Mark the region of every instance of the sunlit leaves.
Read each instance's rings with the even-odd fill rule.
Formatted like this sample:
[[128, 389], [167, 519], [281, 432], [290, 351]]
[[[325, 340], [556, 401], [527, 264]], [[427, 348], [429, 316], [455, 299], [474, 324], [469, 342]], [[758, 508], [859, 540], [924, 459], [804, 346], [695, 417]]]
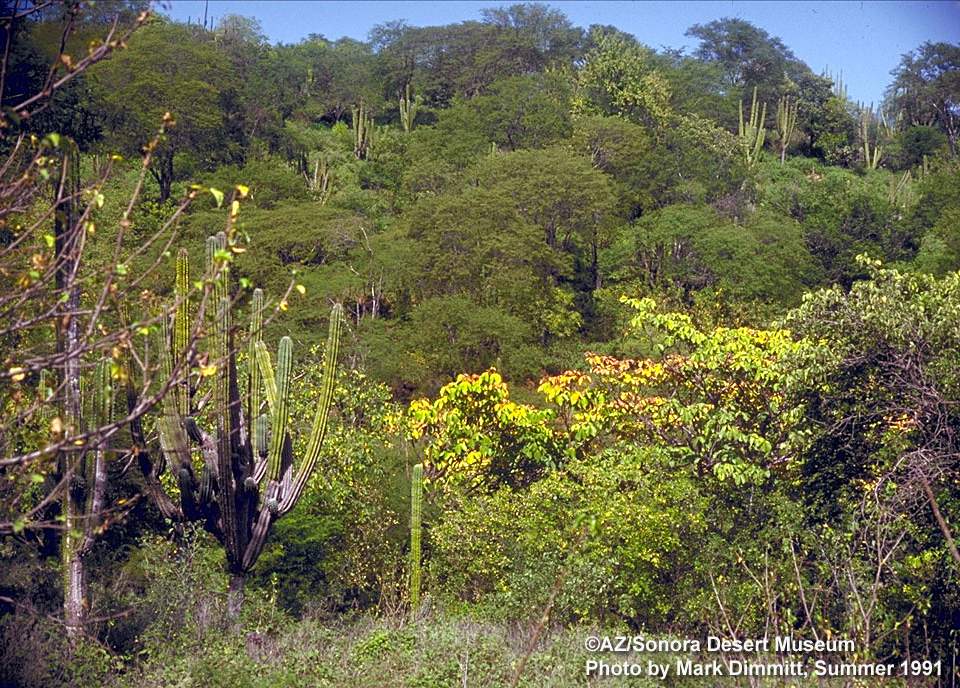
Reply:
[[443, 387], [436, 401], [422, 399], [413, 401], [402, 421], [407, 438], [424, 443], [424, 455], [428, 478], [433, 480], [472, 488], [502, 484], [523, 484], [533, 479], [541, 471], [559, 461], [561, 451], [560, 438], [552, 426], [553, 412], [510, 401], [507, 386], [495, 369], [476, 375], [459, 375], [456, 381]]
[[645, 359], [622, 359], [594, 354], [587, 355], [588, 373], [568, 372], [544, 380], [539, 389], [568, 419], [571, 434], [579, 441], [602, 437], [625, 439], [648, 445], [668, 448], [675, 459], [700, 471], [710, 470], [720, 479], [740, 483], [762, 480], [772, 468], [790, 460], [803, 436], [803, 407], [784, 392], [791, 374], [783, 362], [807, 344], [795, 341], [788, 331], [720, 327], [707, 331], [700, 330], [686, 313], [660, 313], [651, 299], [623, 299], [637, 312], [630, 323], [633, 330], [656, 341], [660, 357]]

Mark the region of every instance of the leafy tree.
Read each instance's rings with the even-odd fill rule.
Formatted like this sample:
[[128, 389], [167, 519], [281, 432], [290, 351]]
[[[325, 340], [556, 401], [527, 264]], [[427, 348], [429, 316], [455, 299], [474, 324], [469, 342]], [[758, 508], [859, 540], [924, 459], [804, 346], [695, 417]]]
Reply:
[[960, 208], [950, 207], [943, 212], [934, 226], [924, 235], [917, 255], [913, 264], [917, 269], [939, 276], [943, 276], [950, 272], [960, 269], [960, 234], [956, 231], [960, 223]]
[[543, 71], [546, 67], [568, 65], [580, 56], [584, 38], [582, 30], [573, 26], [567, 17], [560, 11], [541, 3], [524, 3], [502, 7], [488, 8], [480, 11], [484, 22], [500, 29], [501, 40], [505, 46], [509, 46], [507, 59], [514, 63], [510, 73], [523, 74]]
[[509, 151], [524, 148], [541, 148], [558, 142], [569, 134], [570, 126], [569, 112], [567, 107], [568, 97], [563, 84], [546, 76], [529, 76], [510, 77], [494, 82], [484, 95], [468, 101], [467, 106], [476, 112], [486, 139]]
[[424, 95], [427, 105], [435, 107], [447, 106], [457, 96], [471, 98], [485, 93], [490, 84], [506, 75], [531, 75], [553, 64], [570, 64], [579, 54], [580, 31], [572, 26], [563, 14], [539, 4], [523, 4], [483, 11], [483, 22], [469, 21], [444, 26], [411, 27], [402, 22], [387, 22], [371, 29], [370, 39], [377, 56], [377, 69], [385, 97], [392, 101], [411, 82], [417, 92]]
[[496, 193], [526, 221], [540, 229], [547, 247], [582, 256], [585, 265], [588, 289], [598, 284], [600, 279], [598, 257], [599, 248], [606, 242], [609, 225], [609, 200], [613, 193], [611, 182], [605, 175], [592, 167], [587, 159], [573, 154], [565, 148], [556, 147], [539, 151], [519, 151], [501, 156], [492, 156], [481, 161], [471, 173], [478, 183]]
[[557, 590], [550, 616], [559, 623], [595, 622], [648, 628], [678, 621], [679, 598], [683, 598], [691, 572], [691, 551], [700, 554], [708, 521], [708, 505], [690, 476], [671, 475], [662, 469], [664, 460], [660, 452], [625, 444], [572, 461], [525, 488], [503, 487], [492, 493], [479, 492], [449, 505], [431, 532], [432, 551], [428, 570], [439, 600], [472, 603], [472, 607], [493, 618], [522, 619], [550, 604], [551, 590]]
[[535, 347], [537, 334], [527, 322], [501, 308], [479, 304], [466, 296], [443, 296], [427, 299], [413, 308], [399, 336], [407, 359], [405, 375], [401, 380], [420, 390], [432, 391], [464, 371], [481, 371], [496, 365], [512, 378], [523, 379], [535, 376], [538, 370], [538, 353]]
[[652, 138], [644, 127], [618, 117], [580, 117], [575, 120], [571, 144], [576, 152], [589, 158], [593, 167], [608, 175], [616, 186], [623, 203], [622, 214], [633, 217], [656, 206], [658, 193], [669, 184], [670, 172], [657, 157]]
[[174, 123], [155, 152], [156, 163], [150, 170], [157, 182], [161, 202], [169, 198], [175, 175], [175, 157], [179, 154], [193, 155], [202, 166], [222, 158], [224, 118], [220, 103], [224, 87], [232, 81], [229, 64], [224, 56], [211, 45], [203, 42], [187, 27], [155, 21], [136, 34], [129, 48], [91, 71], [93, 105], [110, 133], [105, 144], [128, 155], [137, 153], [141, 145], [157, 131], [168, 111]]
[[737, 122], [737, 104], [736, 89], [731, 90], [726, 81], [722, 67], [716, 62], [701, 60], [670, 49], [665, 49], [654, 57], [659, 69], [670, 85], [671, 109], [675, 112], [709, 118], [725, 128], [735, 131]]
[[417, 292], [424, 296], [467, 294], [478, 304], [501, 308], [531, 323], [542, 323], [545, 307], [553, 297], [550, 276], [564, 272], [562, 254], [545, 243], [542, 230], [515, 208], [505, 189], [484, 185], [420, 202], [407, 213], [408, 236], [418, 242], [420, 253], [419, 272], [422, 277]]
[[831, 97], [812, 118], [809, 125], [812, 151], [830, 165], [852, 166], [855, 155], [856, 133], [856, 123], [846, 101], [837, 97]]
[[[862, 257], [870, 278], [855, 283], [848, 292], [835, 287], [812, 294], [785, 322], [807, 340], [823, 343], [799, 358], [797, 365], [808, 399], [810, 417], [817, 429], [809, 453], [804, 454], [802, 493], [810, 506], [811, 518], [836, 523], [839, 512], [863, 514], [851, 524], [869, 544], [865, 554], [870, 571], [866, 589], [878, 590], [882, 579], [890, 596], [877, 615], [875, 634], [907, 622], [921, 624], [939, 654], [949, 653], [956, 612], [956, 574], [960, 561], [953, 524], [957, 506], [957, 452], [958, 339], [960, 272], [940, 278], [882, 268], [879, 262]], [[939, 589], [919, 605], [915, 591]], [[906, 581], [902, 588], [893, 581]]]
[[948, 141], [946, 136], [935, 127], [920, 125], [914, 125], [898, 131], [892, 144], [894, 158], [898, 169], [909, 169], [923, 164], [925, 159], [933, 158], [940, 151], [946, 147]]
[[571, 435], [583, 445], [607, 437], [628, 439], [642, 446], [662, 447], [681, 466], [693, 466], [700, 475], [712, 473], [719, 479], [737, 483], [765, 481], [774, 470], [784, 470], [805, 444], [804, 406], [787, 393], [794, 376], [785, 363], [808, 347], [807, 343], [795, 342], [787, 331], [719, 327], [707, 331], [699, 330], [685, 313], [658, 313], [653, 299], [627, 300], [636, 313], [630, 328], [645, 333], [660, 354], [651, 358], [623, 360], [588, 353], [589, 372], [568, 371], [544, 380], [538, 389], [566, 416]]
[[809, 68], [797, 59], [779, 38], [770, 36], [767, 32], [742, 19], [723, 18], [704, 25], [696, 24], [685, 34], [700, 39], [700, 44], [695, 54], [702, 60], [719, 64], [724, 72], [727, 84], [747, 95], [756, 87], [764, 102], [774, 103], [781, 94], [785, 75], [794, 79], [808, 72]]
[[633, 236], [621, 239], [633, 243], [632, 269], [651, 287], [674, 287], [689, 297], [691, 292], [708, 288], [728, 294], [736, 299], [761, 301], [771, 297], [782, 303], [797, 300], [805, 285], [813, 281], [813, 261], [805, 245], [800, 225], [771, 214], [757, 213], [739, 224], [720, 216], [711, 208], [674, 205], [642, 218], [635, 227]]
[[402, 421], [404, 432], [410, 440], [421, 443], [427, 478], [450, 489], [491, 490], [501, 485], [520, 486], [527, 485], [541, 477], [545, 470], [560, 465], [563, 455], [563, 445], [551, 426], [552, 412], [512, 401], [507, 387], [499, 373], [492, 369], [473, 375], [461, 375], [441, 389], [436, 400], [419, 399], [411, 402]]
[[907, 123], [916, 126], [935, 126], [947, 136], [952, 151], [956, 154], [958, 133], [960, 133], [960, 46], [946, 43], [926, 42], [918, 48], [902, 56], [900, 63], [891, 73], [894, 79], [887, 91], [887, 99], [894, 111], [903, 113]]
[[594, 114], [617, 115], [629, 118], [639, 123], [656, 127], [664, 125], [670, 113], [670, 91], [668, 81], [657, 71], [652, 51], [636, 42], [629, 40], [620, 35], [601, 32], [591, 38], [595, 46], [584, 57], [584, 65], [577, 73], [573, 109], [576, 114]]

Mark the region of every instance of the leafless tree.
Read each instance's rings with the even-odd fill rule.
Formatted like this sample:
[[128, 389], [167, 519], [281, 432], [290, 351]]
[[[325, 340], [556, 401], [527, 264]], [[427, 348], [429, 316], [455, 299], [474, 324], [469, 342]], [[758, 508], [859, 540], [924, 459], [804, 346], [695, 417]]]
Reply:
[[[83, 19], [84, 3], [22, 2], [0, 4], [4, 40], [0, 70], [0, 97], [11, 68], [11, 50], [22, 24], [55, 12], [62, 26], [58, 51], [41, 86], [34, 93], [9, 96], [0, 109], [0, 483], [0, 536], [26, 537], [38, 529], [60, 529], [64, 570], [64, 623], [71, 638], [82, 634], [87, 606], [85, 559], [99, 533], [129, 505], [108, 502], [109, 477], [137, 459], [136, 438], [123, 447], [126, 428], [143, 436], [142, 418], [175, 385], [189, 384], [189, 369], [182, 365], [161, 376], [158, 356], [146, 356], [141, 342], [168, 322], [177, 302], [163, 304], [149, 289], [149, 276], [164, 265], [177, 239], [179, 220], [201, 190], [192, 188], [151, 236], [134, 235], [133, 214], [142, 199], [154, 152], [175, 120], [168, 115], [159, 123], [156, 135], [144, 145], [134, 189], [125, 199], [109, 199], [123, 208], [116, 226], [99, 226], [107, 182], [127, 163], [114, 155], [85, 175], [81, 171], [82, 154], [77, 144], [57, 131], [37, 131], [37, 116], [54, 106], [61, 91], [94, 65], [124, 47], [133, 32], [149, 18], [146, 11], [126, 22], [115, 16], [81, 59], [68, 54], [65, 47]], [[203, 276], [192, 300], [198, 307], [188, 345], [192, 350], [200, 333], [210, 280]], [[123, 389], [130, 404], [115, 403]]]

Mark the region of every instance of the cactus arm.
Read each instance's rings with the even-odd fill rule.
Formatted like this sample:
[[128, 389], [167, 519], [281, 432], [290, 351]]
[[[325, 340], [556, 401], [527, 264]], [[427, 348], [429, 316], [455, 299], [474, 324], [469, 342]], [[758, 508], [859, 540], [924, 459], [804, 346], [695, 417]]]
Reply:
[[420, 599], [421, 571], [422, 506], [423, 478], [423, 465], [418, 463], [414, 467], [411, 488], [410, 562], [410, 600], [411, 610], [415, 611], [419, 607]]
[[[177, 403], [173, 395], [166, 394], [161, 401], [162, 415], [157, 424], [160, 440], [161, 449], [166, 459], [179, 472], [185, 466], [190, 466], [190, 457], [189, 440], [183, 426], [183, 419], [178, 412]], [[169, 321], [165, 318], [161, 324], [161, 332], [159, 336], [158, 356], [160, 364], [160, 370], [161, 380], [169, 380], [172, 374], [172, 337]]]
[[778, 102], [777, 117], [777, 126], [780, 142], [780, 162], [782, 166], [785, 162], [786, 152], [795, 130], [798, 112], [798, 103], [794, 101], [787, 96], [783, 96]]
[[278, 348], [276, 379], [277, 393], [271, 420], [271, 435], [268, 462], [267, 479], [272, 482], [281, 480], [281, 463], [285, 440], [287, 436], [290, 378], [292, 363], [292, 340], [288, 337], [283, 337]]
[[300, 465], [290, 491], [283, 495], [283, 500], [280, 506], [280, 515], [285, 514], [295, 505], [301, 494], [319, 457], [325, 435], [334, 389], [334, 384], [343, 314], [342, 305], [336, 304], [331, 311], [328, 339], [325, 351], [324, 370], [320, 399], [313, 425], [311, 436], [304, 459]]
[[399, 97], [399, 105], [400, 117], [403, 130], [409, 133], [413, 129], [419, 104], [419, 95], [415, 98], [411, 98], [411, 87], [409, 81], [405, 87], [404, 94]]
[[[251, 317], [248, 354], [248, 401], [246, 418], [251, 419], [256, 419], [260, 416], [262, 377], [260, 367], [257, 362], [256, 343], [262, 341], [262, 327], [263, 293], [261, 289], [255, 289], [253, 295], [251, 310]], [[254, 422], [250, 428], [250, 443], [252, 447], [259, 447], [259, 442], [258, 434], [260, 430], [258, 423]]]
[[745, 122], [742, 100], [738, 105], [738, 138], [748, 166], [752, 167], [759, 158], [765, 138], [766, 103], [760, 108], [758, 107], [757, 88], [755, 87], [753, 91], [749, 120]]
[[243, 553], [241, 564], [244, 571], [251, 568], [262, 551], [268, 533], [275, 516], [269, 509], [264, 508], [260, 510], [251, 530], [251, 536]]
[[[190, 327], [189, 280], [189, 260], [187, 250], [182, 248], [178, 252], [176, 266], [176, 274], [175, 293], [176, 303], [174, 321], [173, 351], [174, 365], [180, 362], [185, 355], [189, 340]], [[189, 414], [189, 383], [185, 380], [174, 387], [173, 391], [175, 398], [177, 411], [182, 417]]]
[[269, 448], [269, 418], [265, 413], [257, 417], [255, 423], [257, 426], [257, 438], [258, 444], [253, 447], [255, 460], [252, 478], [255, 484], [259, 484], [266, 474], [268, 464], [267, 460]]
[[276, 380], [268, 349], [263, 342], [256, 343], [256, 354], [257, 362], [261, 370], [261, 376], [264, 383], [268, 407], [272, 411], [276, 404], [277, 394]]

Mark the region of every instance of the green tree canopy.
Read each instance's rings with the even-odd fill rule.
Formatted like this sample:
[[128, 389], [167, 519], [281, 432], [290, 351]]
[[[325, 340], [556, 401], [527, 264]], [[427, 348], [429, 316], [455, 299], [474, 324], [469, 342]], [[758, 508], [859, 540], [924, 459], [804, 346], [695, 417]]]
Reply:
[[134, 156], [158, 131], [167, 111], [176, 123], [169, 127], [155, 153], [156, 161], [151, 171], [159, 186], [161, 201], [169, 197], [175, 176], [175, 155], [180, 154], [192, 157], [199, 165], [208, 165], [221, 158], [224, 147], [224, 114], [221, 108], [221, 96], [234, 79], [229, 62], [223, 54], [188, 27], [156, 21], [136, 33], [128, 50], [120, 52], [91, 70], [93, 106], [101, 117], [108, 132], [106, 146]]

